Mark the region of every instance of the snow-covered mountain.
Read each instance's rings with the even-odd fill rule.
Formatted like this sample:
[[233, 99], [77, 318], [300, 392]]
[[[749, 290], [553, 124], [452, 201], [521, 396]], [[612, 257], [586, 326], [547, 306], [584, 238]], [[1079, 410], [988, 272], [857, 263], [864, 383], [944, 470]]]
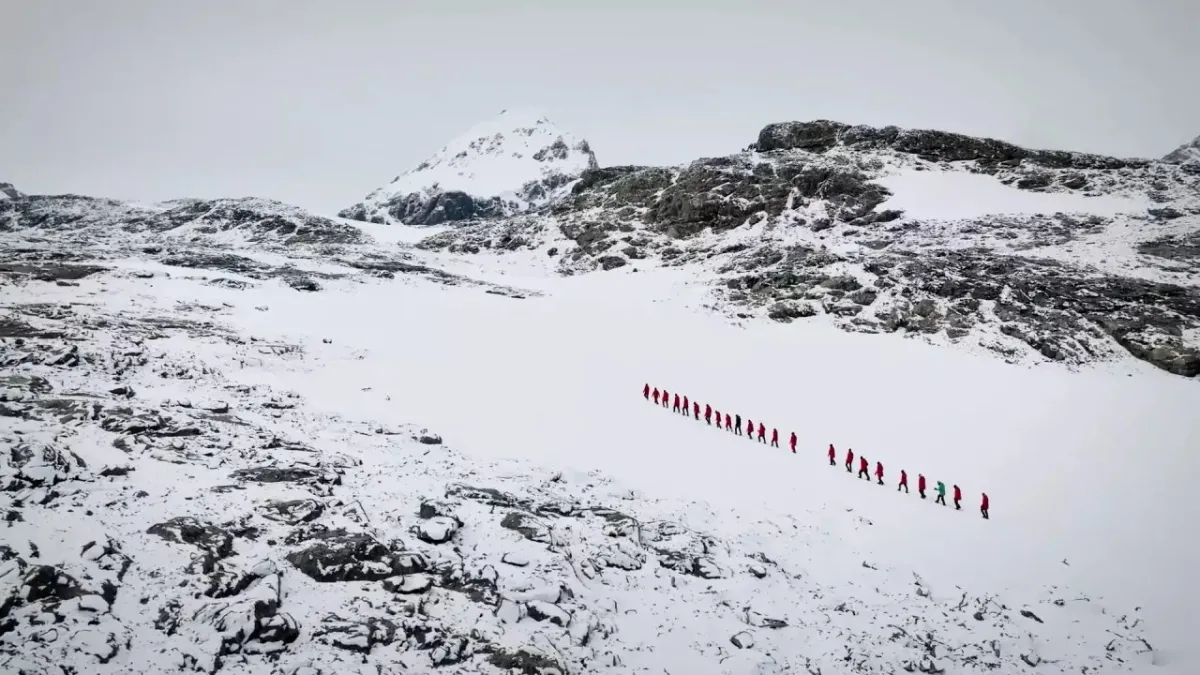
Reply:
[[559, 129], [540, 112], [531, 110], [505, 110], [496, 119], [475, 126], [449, 143], [415, 168], [395, 178], [387, 185], [372, 192], [361, 202], [344, 210], [340, 215], [347, 218], [377, 223], [396, 222], [414, 225], [430, 225], [479, 217], [505, 216], [528, 211], [545, 204], [558, 195], [585, 171], [597, 167], [596, 158], [587, 142]]
[[[1200, 517], [1189, 492], [1200, 473], [1200, 391], [1190, 374], [1199, 337], [1196, 175], [1170, 163], [1034, 150], [952, 134], [813, 122], [768, 125], [750, 150], [675, 167], [562, 168], [545, 194], [431, 228], [328, 218], [259, 198], [137, 204], [82, 196], [13, 195], [0, 201], [0, 664], [2, 672], [327, 674], [854, 673], [1197, 673], [1192, 644], [1200, 548], [1181, 534]], [[799, 436], [798, 453], [753, 443], [642, 399], [646, 381]], [[885, 486], [859, 479], [824, 458], [829, 443], [886, 466]], [[915, 495], [917, 475], [964, 489], [963, 511]], [[455, 190], [484, 199], [468, 177], [494, 175], [457, 162]], [[898, 471], [907, 470], [914, 494], [897, 490]], [[991, 497], [991, 519], [977, 513], [982, 492]]]
[[1180, 146], [1180, 147], [1163, 157], [1163, 161], [1171, 163], [1195, 165], [1200, 165], [1200, 136], [1198, 136], [1191, 141]]
[[1136, 357], [1183, 376], [1200, 375], [1200, 175], [1168, 162], [1025, 149], [1005, 142], [937, 131], [876, 128], [818, 121], [768, 125], [747, 151], [675, 167], [607, 167], [587, 171], [566, 196], [533, 215], [479, 218], [421, 241], [420, 248], [470, 254], [530, 250], [556, 257], [562, 274], [661, 265], [684, 268], [713, 288], [713, 305], [737, 318], [768, 317], [779, 321], [826, 320], [853, 332], [893, 332], [986, 349], [1010, 361], [1054, 361], [1072, 364]]

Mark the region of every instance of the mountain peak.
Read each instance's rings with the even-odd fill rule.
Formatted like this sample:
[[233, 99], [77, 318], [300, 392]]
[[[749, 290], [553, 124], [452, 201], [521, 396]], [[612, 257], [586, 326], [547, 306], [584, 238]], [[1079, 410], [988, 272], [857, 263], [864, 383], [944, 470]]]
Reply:
[[560, 129], [538, 108], [505, 109], [495, 118], [471, 127], [413, 169], [396, 177], [387, 185], [369, 194], [364, 201], [343, 211], [342, 217], [375, 222], [398, 222], [429, 225], [472, 218], [508, 215], [540, 207], [586, 170], [597, 166], [595, 155], [586, 141]]
[[1200, 163], [1200, 136], [1197, 137], [1166, 155], [1162, 158], [1164, 162], [1180, 164], [1193, 162]]
[[25, 195], [16, 189], [12, 183], [6, 182], [0, 182], [0, 200], [11, 199], [16, 199]]

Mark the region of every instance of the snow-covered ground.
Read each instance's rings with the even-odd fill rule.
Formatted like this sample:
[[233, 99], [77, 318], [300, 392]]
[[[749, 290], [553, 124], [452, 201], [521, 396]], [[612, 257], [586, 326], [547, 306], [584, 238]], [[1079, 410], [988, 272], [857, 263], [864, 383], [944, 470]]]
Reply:
[[[513, 301], [460, 290], [380, 287], [309, 296], [263, 313], [244, 304], [233, 320], [251, 334], [295, 341], [323, 338], [364, 351], [362, 359], [333, 360], [327, 368], [265, 375], [273, 385], [302, 392], [314, 407], [346, 416], [397, 423], [415, 419], [441, 430], [455, 447], [478, 456], [528, 458], [547, 465], [600, 470], [645, 493], [706, 502], [719, 510], [785, 514], [802, 521], [807, 513], [853, 510], [877, 526], [847, 537], [850, 542], [889, 560], [965, 587], [1076, 585], [1153, 610], [1155, 630], [1183, 628], [1200, 595], [1187, 579], [1200, 565], [1200, 546], [1180, 535], [1200, 520], [1200, 505], [1185, 497], [1199, 476], [1200, 387], [1145, 365], [1129, 364], [1124, 372], [1014, 368], [990, 358], [945, 350], [891, 336], [858, 336], [821, 326], [729, 326], [688, 301], [687, 275], [669, 273], [570, 278], [548, 297]], [[805, 453], [792, 457], [673, 417], [640, 399], [645, 381], [780, 428], [782, 436], [796, 430]], [[959, 514], [893, 492], [901, 468], [964, 487], [966, 509]], [[830, 442], [885, 464], [890, 489], [862, 484], [825, 463], [824, 451]], [[977, 511], [980, 490], [991, 496], [993, 519], [985, 523]]]
[[974, 218], [989, 215], [1028, 214], [1079, 213], [1111, 216], [1119, 214], [1140, 213], [1153, 203], [1146, 199], [1106, 195], [1090, 196], [1068, 192], [1034, 192], [1003, 184], [990, 175], [957, 171], [909, 170], [882, 177], [876, 181], [896, 193], [879, 208], [905, 210], [909, 218], [951, 220]]
[[[326, 281], [322, 292], [300, 293], [270, 279], [240, 290], [198, 283], [208, 272], [157, 268], [153, 279], [128, 276], [152, 269], [136, 259], [67, 287], [41, 281], [3, 289], [3, 305], [75, 306], [79, 315], [202, 319], [228, 330], [234, 342], [174, 335], [139, 343], [138, 352], [163, 368], [185, 363], [194, 375], [182, 380], [152, 373], [130, 378], [140, 405], [232, 399], [234, 412], [251, 409], [248, 392], [270, 392], [275, 405], [244, 418], [339, 458], [345, 474], [325, 499], [330, 527], [356, 523], [382, 540], [432, 525], [413, 516], [420, 499], [441, 496], [454, 481], [628, 509], [649, 529], [705, 533], [706, 552], [725, 573], [678, 574], [654, 562], [629, 572], [610, 566], [598, 582], [576, 558], [594, 545], [582, 525], [555, 525], [550, 546], [487, 525], [490, 512], [460, 499], [453, 550], [466, 566], [490, 566], [505, 601], [483, 616], [448, 592], [429, 595], [427, 611], [450, 627], [572, 659], [588, 644], [588, 672], [677, 673], [892, 672], [905, 663], [965, 674], [995, 663], [1001, 672], [1196, 672], [1192, 614], [1200, 599], [1191, 577], [1200, 564], [1200, 548], [1189, 536], [1200, 510], [1188, 493], [1200, 475], [1200, 392], [1195, 383], [1131, 361], [1107, 370], [1026, 369], [893, 336], [850, 335], [816, 323], [729, 325], [706, 309], [707, 287], [677, 269], [558, 278], [542, 275], [530, 258], [527, 265], [475, 273], [544, 292], [517, 299], [413, 278]], [[214, 493], [240, 465], [230, 450], [203, 450], [187, 461], [171, 461], [197, 446], [172, 443], [144, 454], [115, 451], [105, 433], [68, 425], [58, 434], [93, 467], [132, 465], [117, 487], [99, 481], [66, 498], [94, 518], [30, 504], [6, 531], [5, 544], [39, 543], [41, 565], [71, 559], [102, 531], [123, 543], [142, 588], [124, 591], [109, 611], [137, 634], [105, 671], [85, 654], [108, 653], [104, 640], [61, 651], [82, 672], [157, 672], [211, 659], [230, 626], [205, 621], [212, 608], [180, 596], [197, 613], [192, 630], [161, 637], [149, 624], [188, 561], [182, 546], [145, 534], [148, 527], [175, 517], [244, 518], [267, 534], [237, 543], [236, 558], [258, 578], [283, 583], [283, 608], [300, 624], [300, 635], [274, 666], [258, 657], [226, 657], [234, 672], [351, 672], [352, 663], [427, 670], [429, 663], [381, 639], [361, 637], [370, 654], [340, 660], [329, 636], [391, 602], [363, 582], [316, 583], [293, 568], [257, 510], [265, 499], [299, 499], [307, 493], [286, 483]], [[655, 407], [640, 397], [646, 382], [767, 424], [800, 435], [799, 453], [767, 448]], [[895, 491], [899, 469], [963, 487], [962, 512]], [[885, 464], [886, 487], [860, 481], [824, 460], [829, 442]], [[96, 391], [113, 385], [41, 365], [60, 391]], [[572, 612], [562, 643], [523, 613]], [[403, 435], [423, 426], [442, 436], [446, 446], [424, 446]], [[267, 445], [252, 455], [280, 465], [296, 452]], [[3, 416], [6, 433], [38, 438], [30, 423]], [[980, 491], [991, 495], [991, 521], [977, 513]], [[123, 332], [112, 325], [93, 337], [119, 344]], [[571, 597], [544, 589], [546, 578], [571, 587]], [[117, 498], [122, 509], [107, 515], [98, 506]], [[435, 561], [447, 549], [419, 549]], [[78, 612], [96, 613], [83, 595]], [[148, 495], [124, 504], [135, 489]]]

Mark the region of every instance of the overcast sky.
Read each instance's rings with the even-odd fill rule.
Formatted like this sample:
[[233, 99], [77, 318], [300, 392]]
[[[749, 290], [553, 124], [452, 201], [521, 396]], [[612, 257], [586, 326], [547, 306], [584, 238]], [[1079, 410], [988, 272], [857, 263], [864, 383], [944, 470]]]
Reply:
[[663, 164], [737, 151], [753, 141], [764, 123], [824, 118], [854, 123], [933, 128], [997, 137], [1026, 145], [1128, 156], [1160, 156], [1199, 134], [1200, 0], [728, 0], [429, 0], [210, 0], [204, 3], [157, 0], [5, 0], [0, 3], [0, 179], [34, 194], [68, 192], [147, 200], [192, 196], [263, 196], [333, 213], [428, 157], [458, 133], [508, 107], [540, 107], [561, 127], [589, 139], [601, 164]]

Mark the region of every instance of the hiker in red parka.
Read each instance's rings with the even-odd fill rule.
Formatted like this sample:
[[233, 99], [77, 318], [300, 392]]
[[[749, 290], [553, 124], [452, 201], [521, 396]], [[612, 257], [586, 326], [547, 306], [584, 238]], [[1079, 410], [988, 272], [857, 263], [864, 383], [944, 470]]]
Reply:
[[649, 384], [647, 383], [644, 387], [643, 391], [643, 395], [645, 399], [649, 400], [650, 394], [651, 389]]
[[748, 417], [747, 421], [746, 434], [747, 438], [753, 440], [754, 426], [753, 422]]
[[852, 472], [852, 466], [854, 458], [854, 454], [852, 449], [848, 449], [845, 460], [845, 467], [848, 472]]
[[859, 471], [857, 477], [861, 478], [870, 479], [869, 464], [868, 460], [864, 457], [860, 457], [860, 464]]
[[[713, 410], [710, 404], [706, 404], [705, 408], [704, 417], [707, 425], [711, 425]], [[720, 415], [718, 411], [718, 419], [720, 419]]]
[[658, 388], [654, 388], [652, 394], [653, 400], [656, 405], [659, 403], [659, 396], [660, 396]]
[[760, 422], [758, 426], [758, 438], [759, 442], [766, 444], [766, 429], [763, 423]]
[[662, 407], [669, 407], [669, 394], [667, 390], [663, 388], [662, 393]]
[[836, 466], [836, 453], [834, 445], [830, 444], [828, 451], [828, 455], [829, 461], [831, 466]]
[[919, 474], [918, 481], [918, 491], [921, 498], [924, 499], [926, 498], [925, 489], [926, 491], [926, 480], [923, 474]]
[[905, 470], [901, 470], [899, 486], [897, 491], [901, 491], [899, 490], [902, 489], [907, 493], [909, 493], [909, 490], [907, 474]]
[[789, 441], [790, 448], [792, 453], [795, 454], [796, 450], [797, 440], [797, 436], [795, 432], [792, 432], [790, 436]]
[[981, 512], [984, 519], [989, 519], [988, 509], [989, 511], [989, 499], [986, 493], [982, 493], [981, 508]]
[[694, 418], [698, 421], [700, 417], [700, 407], [698, 402], [693, 402], [693, 406]]
[[773, 428], [771, 438], [770, 445], [777, 448], [779, 447], [778, 430], [775, 428]]
[[732, 431], [733, 429], [732, 419], [730, 414], [726, 413], [724, 417], [725, 431]]
[[673, 404], [672, 408], [673, 412], [679, 412], [681, 404], [680, 394], [675, 393], [673, 400]]
[[875, 475], [879, 484], [882, 485], [884, 484], [883, 479], [884, 472], [882, 462], [877, 462], [876, 466]]
[[682, 400], [682, 414], [686, 416], [690, 416], [690, 411], [691, 409], [688, 397], [684, 396]]
[[962, 497], [960, 487], [954, 484], [953, 489], [953, 500], [957, 511], [962, 509], [960, 503]]

